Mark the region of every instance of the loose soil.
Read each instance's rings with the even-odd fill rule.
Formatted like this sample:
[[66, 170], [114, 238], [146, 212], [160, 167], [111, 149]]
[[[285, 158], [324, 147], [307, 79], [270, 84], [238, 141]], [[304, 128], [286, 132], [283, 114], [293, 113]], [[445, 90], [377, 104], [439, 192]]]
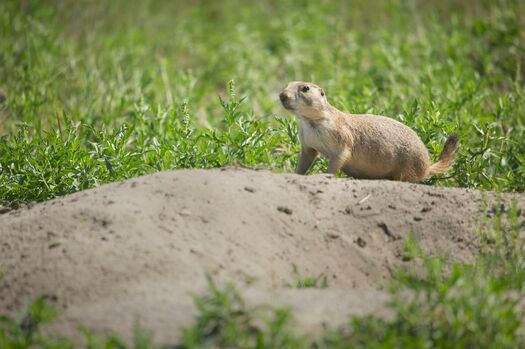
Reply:
[[[206, 292], [206, 272], [220, 283], [233, 282], [240, 288], [249, 305], [266, 304], [291, 307], [299, 324], [309, 330], [315, 330], [324, 322], [334, 326], [341, 323], [351, 315], [376, 314], [388, 316], [385, 306], [389, 296], [382, 290], [397, 268], [415, 266], [405, 257], [404, 244], [411, 233], [426, 252], [446, 254], [459, 261], [472, 261], [478, 251], [477, 230], [484, 217], [491, 215], [495, 207], [506, 206], [514, 199], [525, 208], [525, 196], [521, 194], [497, 194], [466, 189], [455, 189], [397, 182], [338, 179], [328, 175], [304, 176], [228, 168], [213, 170], [186, 170], [162, 172], [100, 187], [11, 211], [0, 209], [0, 314], [16, 314], [39, 295], [47, 294], [62, 314], [51, 330], [69, 337], [78, 337], [78, 324], [100, 333], [115, 333], [131, 339], [135, 322], [154, 333], [157, 343], [175, 343], [180, 335], [180, 328], [190, 325], [195, 313], [192, 296]], [[303, 277], [324, 274], [330, 287], [324, 289], [294, 289], [289, 286], [297, 280], [294, 265]]]

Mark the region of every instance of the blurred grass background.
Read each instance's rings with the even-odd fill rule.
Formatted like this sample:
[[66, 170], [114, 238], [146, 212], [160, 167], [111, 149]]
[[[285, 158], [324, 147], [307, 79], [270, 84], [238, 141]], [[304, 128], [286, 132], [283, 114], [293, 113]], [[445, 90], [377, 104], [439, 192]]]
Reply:
[[[125, 0], [105, 1], [19, 1], [5, 0], [0, 3], [0, 151], [0, 200], [6, 203], [44, 199], [107, 182], [168, 168], [213, 167], [234, 163], [292, 172], [299, 147], [293, 120], [279, 105], [277, 93], [290, 80], [311, 80], [324, 87], [333, 106], [355, 113], [372, 113], [393, 116], [416, 130], [435, 158], [439, 153], [447, 134], [454, 131], [461, 136], [462, 148], [453, 172], [443, 179], [431, 179], [426, 183], [509, 191], [525, 189], [525, 71], [525, 2], [520, 0], [474, 1], [447, 0], [443, 1], [395, 0], [367, 1], [209, 1]], [[235, 104], [243, 95], [248, 98], [235, 108], [237, 119], [225, 124], [227, 111], [221, 106], [218, 95]], [[254, 148], [257, 154], [248, 157], [241, 149]], [[235, 80], [235, 89], [228, 92], [228, 81]], [[322, 161], [313, 171], [321, 171], [325, 165]], [[223, 150], [234, 147], [236, 152]]]

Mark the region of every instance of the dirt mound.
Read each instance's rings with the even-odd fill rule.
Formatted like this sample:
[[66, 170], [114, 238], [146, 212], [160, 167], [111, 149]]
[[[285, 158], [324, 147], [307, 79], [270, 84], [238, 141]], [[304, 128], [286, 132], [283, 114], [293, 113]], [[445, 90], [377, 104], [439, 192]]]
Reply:
[[[0, 215], [0, 313], [13, 312], [41, 294], [50, 295], [63, 310], [56, 328], [66, 336], [76, 332], [76, 324], [81, 323], [94, 330], [107, 333], [114, 331], [129, 337], [138, 315], [143, 326], [154, 331], [160, 342], [173, 342], [179, 334], [176, 329], [188, 323], [194, 313], [191, 295], [205, 290], [205, 272], [211, 273], [218, 280], [231, 280], [244, 288], [248, 303], [267, 303], [292, 306], [300, 322], [313, 328], [322, 321], [337, 323], [349, 315], [381, 311], [387, 297], [378, 289], [397, 267], [408, 262], [404, 260], [404, 242], [411, 231], [423, 248], [434, 253], [446, 253], [459, 260], [471, 260], [476, 252], [476, 229], [486, 200], [493, 201], [493, 195], [472, 190], [443, 188], [395, 182], [336, 179], [328, 175], [304, 176], [275, 174], [264, 171], [223, 169], [218, 170], [189, 170], [164, 172], [103, 186]], [[309, 290], [291, 289], [294, 264], [303, 276], [326, 274], [329, 288]], [[523, 206], [525, 197], [508, 194], [506, 200], [516, 197]]]

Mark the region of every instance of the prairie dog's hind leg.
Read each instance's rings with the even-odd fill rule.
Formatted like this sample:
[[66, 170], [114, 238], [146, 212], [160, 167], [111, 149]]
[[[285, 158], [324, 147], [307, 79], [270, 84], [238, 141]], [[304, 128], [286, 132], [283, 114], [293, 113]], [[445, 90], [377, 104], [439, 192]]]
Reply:
[[343, 152], [341, 153], [336, 155], [330, 158], [329, 165], [327, 171], [327, 173], [336, 175], [343, 168], [349, 157], [347, 152]]
[[347, 167], [343, 167], [342, 170], [346, 175], [347, 176], [353, 178], [360, 178], [354, 173], [355, 172], [351, 170]]
[[303, 147], [301, 152], [299, 161], [296, 172], [297, 174], [304, 175], [309, 169], [316, 158], [317, 158], [318, 154], [317, 150], [316, 150], [312, 148]]

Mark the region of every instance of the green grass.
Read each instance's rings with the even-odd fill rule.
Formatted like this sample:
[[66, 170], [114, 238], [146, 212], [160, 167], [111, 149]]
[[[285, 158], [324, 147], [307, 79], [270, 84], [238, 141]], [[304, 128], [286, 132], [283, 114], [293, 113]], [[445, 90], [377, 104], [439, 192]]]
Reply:
[[293, 264], [293, 274], [294, 282], [289, 285], [290, 287], [295, 288], [328, 288], [327, 276], [323, 272], [317, 275], [311, 276], [305, 276], [300, 274], [297, 265]]
[[[324, 328], [314, 337], [299, 327], [293, 315], [288, 309], [267, 306], [247, 307], [241, 295], [232, 284], [221, 286], [208, 277], [209, 293], [195, 298], [197, 314], [192, 324], [182, 330], [182, 342], [169, 348], [188, 349], [215, 348], [288, 348], [292, 349], [356, 348], [480, 348], [516, 349], [525, 348], [525, 309], [522, 302], [525, 297], [525, 219], [515, 204], [510, 207], [499, 206], [494, 218], [486, 221], [479, 234], [480, 254], [473, 263], [460, 263], [443, 256], [434, 256], [422, 250], [413, 238], [406, 240], [406, 254], [422, 268], [398, 270], [389, 288], [392, 297], [389, 306], [394, 316], [389, 320], [373, 315], [353, 318], [337, 328]], [[0, 316], [0, 347], [5, 349], [42, 348], [69, 349], [80, 345], [40, 330], [57, 314], [45, 305], [45, 298], [39, 298], [19, 320]], [[128, 346], [118, 336], [108, 337], [99, 336], [83, 329], [86, 347], [90, 349], [128, 348], [145, 349], [159, 348], [147, 333], [137, 328], [134, 341]]]
[[[0, 202], [12, 206], [22, 202], [43, 200], [113, 181], [167, 169], [182, 168], [210, 168], [233, 164], [290, 172], [294, 169], [299, 148], [294, 119], [279, 106], [277, 93], [289, 80], [313, 80], [324, 88], [331, 103], [346, 112], [383, 114], [394, 117], [415, 129], [436, 158], [449, 132], [459, 133], [462, 145], [455, 168], [446, 177], [427, 180], [428, 184], [507, 191], [525, 190], [525, 15], [525, 4], [519, 0], [430, 2], [393, 0], [371, 1], [250, 1], [230, 0], [221, 2], [138, 1], [4, 1], [0, 2], [0, 172]], [[327, 164], [321, 161], [312, 172], [322, 171]], [[235, 89], [227, 87], [229, 81], [235, 81]]]

